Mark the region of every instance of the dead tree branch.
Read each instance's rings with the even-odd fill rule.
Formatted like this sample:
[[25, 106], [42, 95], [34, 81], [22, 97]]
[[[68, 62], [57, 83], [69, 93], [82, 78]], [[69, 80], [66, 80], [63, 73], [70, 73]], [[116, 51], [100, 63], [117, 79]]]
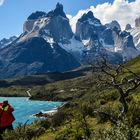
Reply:
[[[127, 68], [122, 65], [113, 66], [113, 65], [107, 63], [107, 61], [103, 56], [102, 61], [92, 64], [94, 71], [98, 72], [98, 76], [96, 77], [100, 80], [99, 81], [109, 86], [111, 86], [118, 91], [119, 95], [119, 100], [122, 106], [122, 108], [118, 117], [119, 119], [123, 119], [125, 114], [128, 112], [128, 105], [126, 99], [129, 95], [131, 93], [135, 90], [140, 86], [140, 76], [138, 75], [134, 72]], [[126, 73], [128, 73], [128, 75], [123, 75]], [[129, 74], [131, 77], [130, 79], [128, 76]], [[102, 75], [104, 76], [101, 76]], [[122, 77], [124, 78], [121, 78]]]

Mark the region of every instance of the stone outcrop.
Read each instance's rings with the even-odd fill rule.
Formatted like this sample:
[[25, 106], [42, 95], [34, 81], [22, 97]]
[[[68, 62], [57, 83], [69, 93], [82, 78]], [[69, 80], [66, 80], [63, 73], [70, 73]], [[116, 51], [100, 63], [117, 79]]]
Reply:
[[140, 27], [140, 17], [139, 17], [135, 19], [135, 27]]
[[127, 24], [125, 28], [126, 31], [133, 29], [132, 28], [130, 24]]

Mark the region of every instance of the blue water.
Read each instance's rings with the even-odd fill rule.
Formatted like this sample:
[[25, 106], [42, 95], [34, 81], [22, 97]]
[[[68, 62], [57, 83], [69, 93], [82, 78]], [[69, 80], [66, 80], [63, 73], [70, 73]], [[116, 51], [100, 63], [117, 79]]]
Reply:
[[36, 101], [28, 100], [28, 98], [26, 97], [10, 97], [6, 98], [4, 97], [0, 97], [0, 102], [1, 102], [6, 99], [8, 99], [10, 105], [12, 105], [15, 111], [13, 113], [16, 119], [14, 123], [13, 124], [15, 128], [19, 123], [25, 124], [24, 123], [28, 120], [29, 120], [28, 123], [30, 123], [38, 119], [32, 115], [35, 114], [41, 111], [50, 111], [59, 107], [63, 105], [63, 103], [62, 102], [58, 102], [42, 101]]

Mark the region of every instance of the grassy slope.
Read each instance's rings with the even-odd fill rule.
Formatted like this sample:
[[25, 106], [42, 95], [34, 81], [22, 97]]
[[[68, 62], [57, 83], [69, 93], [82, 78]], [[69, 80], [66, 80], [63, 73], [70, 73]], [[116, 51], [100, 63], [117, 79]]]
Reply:
[[[69, 109], [66, 107], [64, 107], [64, 110], [70, 112], [70, 110], [73, 114], [77, 114], [79, 113], [74, 113], [79, 111], [79, 107], [83, 104], [83, 105], [86, 104], [90, 105], [93, 109], [97, 108], [103, 111], [112, 110], [112, 112], [117, 113], [118, 107], [119, 107], [119, 103], [117, 99], [118, 97], [118, 95], [115, 90], [111, 89], [113, 90], [108, 89], [100, 90], [97, 91], [94, 85], [95, 85], [95, 80], [90, 77], [83, 77], [85, 78], [80, 78], [72, 81], [76, 88], [78, 86], [80, 86], [87, 89], [80, 98], [76, 99], [76, 98], [70, 103], [71, 105], [75, 103], [77, 103], [78, 104], [74, 107], [71, 107], [71, 109]], [[96, 131], [100, 129], [101, 128], [110, 128], [110, 125], [112, 125], [108, 122], [99, 123], [99, 118], [88, 116], [87, 117], [88, 123], [93, 131]], [[49, 140], [54, 140], [56, 136], [61, 134], [62, 132], [64, 128], [65, 130], [66, 125], [60, 125], [62, 126], [58, 127], [57, 131], [53, 131], [53, 132], [49, 130], [39, 138], [40, 140], [51, 139]], [[139, 57], [137, 58], [136, 58], [127, 64], [126, 63], [126, 67], [130, 69], [138, 74], [140, 74], [140, 57]], [[128, 99], [128, 102], [130, 102], [130, 109], [133, 102], [136, 104], [140, 105], [140, 86], [133, 94], [128, 97], [131, 99], [131, 103]], [[62, 90], [65, 86], [66, 88], [68, 87], [65, 82], [63, 83], [59, 82], [61, 83], [55, 83], [56, 85], [58, 84], [63, 85], [63, 86]], [[128, 115], [129, 115], [134, 112], [129, 112]], [[77, 127], [73, 126], [74, 129], [77, 129], [75, 128]], [[70, 92], [66, 93], [69, 94], [70, 94]], [[69, 84], [73, 87], [73, 85]], [[77, 94], [76, 92], [73, 93]], [[77, 86], [76, 85], [77, 83]]]
[[82, 67], [73, 71], [62, 73], [56, 72], [52, 73], [48, 73], [45, 75], [36, 75], [23, 77], [15, 79], [0, 80], [0, 96], [27, 96], [27, 95], [26, 91], [30, 88], [33, 90], [31, 91], [32, 95], [34, 95], [39, 92], [44, 92], [44, 86], [45, 88], [47, 84], [48, 85], [48, 90], [52, 90], [49, 87], [52, 87], [50, 86], [51, 84], [49, 83], [55, 83], [53, 82], [71, 79], [84, 76], [91, 70], [91, 67]]
[[[52, 126], [56, 129], [55, 130], [49, 129], [38, 138], [36, 139], [41, 140], [53, 140], [57, 137], [61, 135], [64, 135], [69, 127], [73, 129], [74, 131], [78, 129], [81, 122], [81, 116], [82, 112], [86, 110], [88, 112], [84, 112], [86, 115], [87, 124], [88, 124], [91, 131], [96, 133], [99, 129], [104, 129], [111, 128], [112, 126], [110, 122], [95, 116], [90, 113], [94, 110], [98, 110], [108, 112], [113, 112], [113, 114], [117, 114], [120, 107], [120, 105], [118, 101], [118, 96], [117, 92], [113, 89], [109, 89], [105, 87], [97, 88], [96, 85], [97, 85], [95, 77], [89, 74], [89, 75], [68, 80], [60, 81], [43, 85], [35, 85], [37, 86], [31, 85], [30, 88], [32, 89], [33, 99], [50, 100], [70, 101], [65, 105], [65, 106], [59, 109], [58, 113], [59, 114], [59, 112], [62, 112], [67, 115], [60, 125]], [[140, 105], [140, 88], [138, 88], [133, 95], [128, 96], [128, 103], [130, 104], [129, 111], [127, 115], [129, 120], [132, 114], [133, 114], [138, 111], [134, 110], [133, 109], [132, 105], [136, 104]], [[126, 64], [126, 66], [138, 74], [140, 73], [140, 57], [139, 57]], [[22, 86], [19, 87], [15, 86], [15, 92], [17, 89], [17, 93], [24, 90], [24, 87]], [[67, 134], [68, 140], [74, 140], [72, 135], [68, 136]], [[58, 117], [59, 115], [56, 115], [56, 119], [62, 119]], [[81, 129], [79, 133], [83, 133]]]

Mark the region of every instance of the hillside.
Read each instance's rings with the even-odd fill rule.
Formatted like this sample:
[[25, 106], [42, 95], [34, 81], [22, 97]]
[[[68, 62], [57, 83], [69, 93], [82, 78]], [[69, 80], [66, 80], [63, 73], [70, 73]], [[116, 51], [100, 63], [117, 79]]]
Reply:
[[[43, 87], [41, 86], [49, 85], [49, 83], [53, 83], [58, 81], [67, 80], [80, 77], [83, 77], [90, 74], [92, 69], [91, 66], [81, 66], [81, 67], [72, 71], [64, 72], [65, 73], [57, 72], [50, 72], [43, 75], [33, 75], [29, 76], [21, 77], [14, 79], [10, 79], [0, 80], [0, 96], [23, 96], [27, 96], [26, 90], [27, 92], [28, 88], [30, 88]], [[33, 90], [30, 92], [34, 92], [32, 93], [33, 95], [37, 92]], [[10, 92], [10, 95], [9, 94]]]
[[[139, 120], [140, 114], [140, 87], [133, 91], [126, 99], [127, 103], [129, 107], [128, 111], [125, 115], [125, 119], [117, 125], [110, 121], [110, 119], [106, 113], [109, 113], [115, 119], [119, 113], [121, 109], [121, 105], [118, 99], [119, 95], [117, 91], [113, 88], [101, 85], [97, 87], [97, 84], [99, 81], [96, 76], [94, 72], [93, 75], [89, 74], [86, 76], [76, 78], [68, 80], [59, 81], [43, 85], [30, 86], [33, 94], [32, 99], [54, 100], [57, 101], [68, 101], [63, 107], [59, 109], [57, 113], [53, 116], [48, 117], [46, 121], [36, 122], [29, 126], [18, 128], [13, 132], [9, 135], [5, 135], [5, 140], [9, 139], [10, 136], [13, 140], [19, 138], [23, 139], [24, 138], [29, 139], [46, 140], [84, 140], [82, 139], [91, 140], [123, 140], [134, 139], [139, 140], [140, 136], [140, 124]], [[126, 64], [125, 63], [125, 68], [128, 68], [135, 72], [139, 75], [140, 69], [139, 64], [140, 66], [140, 57], [138, 57], [133, 60]], [[103, 112], [101, 114], [95, 113], [97, 111]], [[133, 77], [130, 73], [127, 77]], [[124, 73], [121, 77], [126, 75]], [[21, 132], [19, 136], [19, 131], [23, 131]], [[108, 77], [104, 77], [105, 80]], [[19, 88], [17, 92], [20, 92]]]

